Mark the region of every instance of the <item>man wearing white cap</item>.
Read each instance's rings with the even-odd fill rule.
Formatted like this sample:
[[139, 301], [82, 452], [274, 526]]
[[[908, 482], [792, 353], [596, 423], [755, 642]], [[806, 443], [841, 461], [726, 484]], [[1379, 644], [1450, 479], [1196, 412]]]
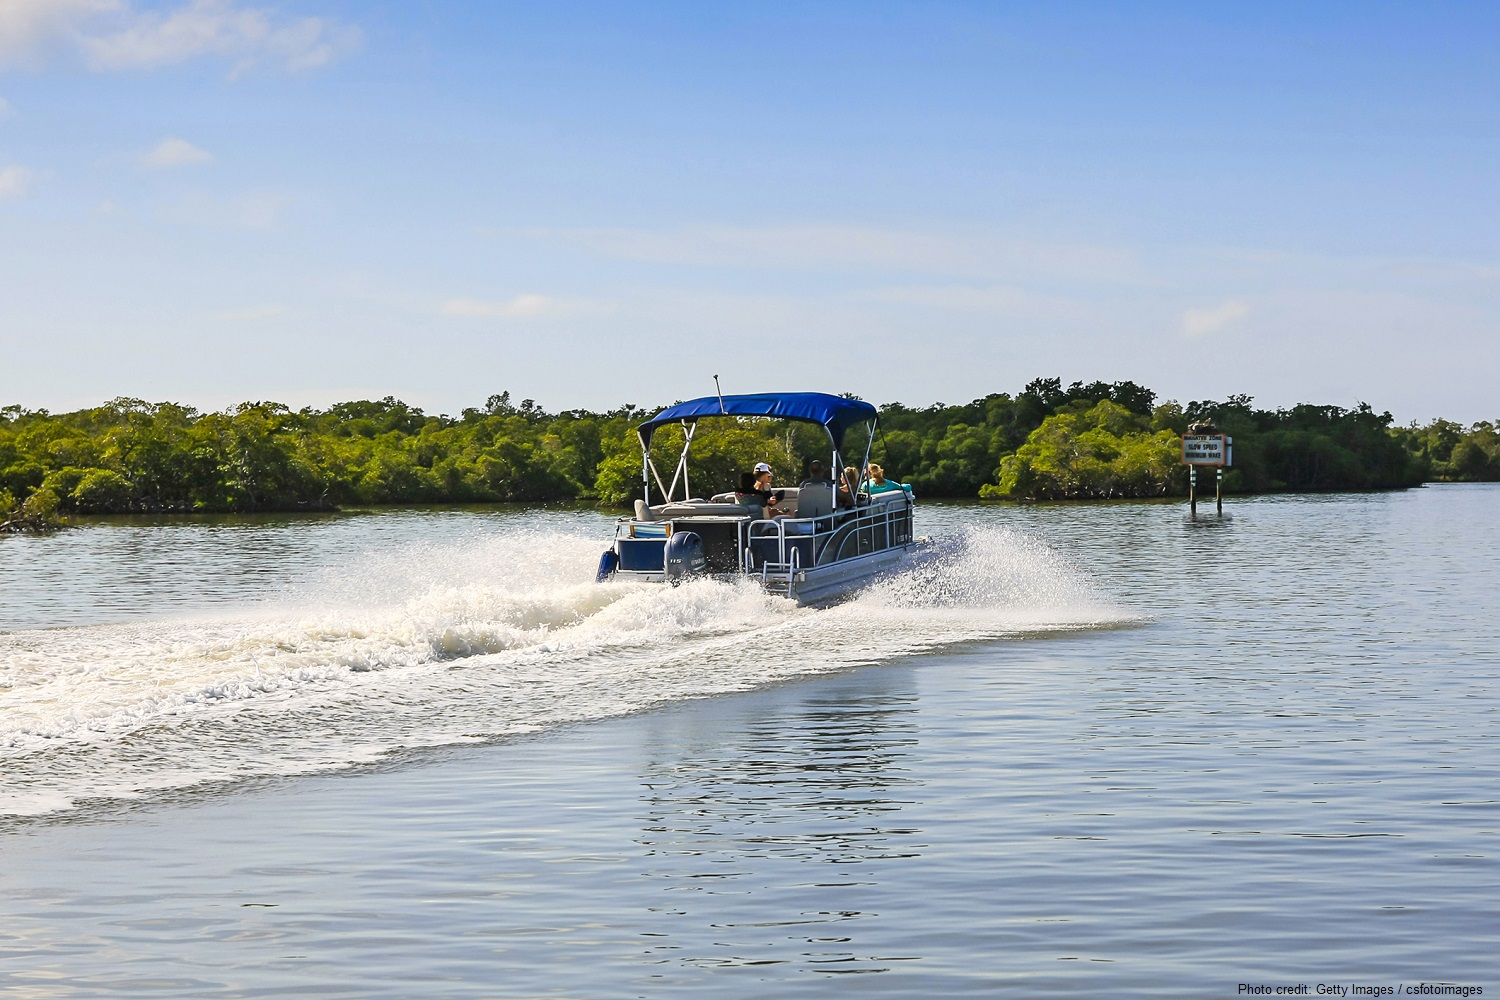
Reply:
[[768, 463], [760, 462], [755, 465], [748, 484], [743, 484], [743, 488], [737, 492], [737, 502], [747, 506], [774, 508], [781, 502], [782, 494], [771, 492], [772, 470]]

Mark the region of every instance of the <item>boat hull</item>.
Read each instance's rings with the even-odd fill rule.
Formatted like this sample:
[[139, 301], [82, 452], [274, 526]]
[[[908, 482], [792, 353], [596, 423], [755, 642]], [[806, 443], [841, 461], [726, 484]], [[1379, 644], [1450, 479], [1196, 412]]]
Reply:
[[835, 603], [878, 580], [890, 576], [907, 558], [914, 545], [903, 545], [825, 565], [796, 571], [786, 589], [786, 596], [800, 605], [820, 607]]
[[[770, 593], [785, 597], [802, 606], [821, 607], [837, 603], [855, 592], [896, 572], [920, 543], [920, 539], [912, 542], [822, 565], [798, 569], [789, 573], [775, 574], [754, 571], [705, 574], [711, 577], [729, 581], [747, 579], [759, 583]], [[616, 569], [609, 575], [611, 579], [653, 583], [683, 582], [686, 578], [669, 581], [664, 571], [651, 571]]]

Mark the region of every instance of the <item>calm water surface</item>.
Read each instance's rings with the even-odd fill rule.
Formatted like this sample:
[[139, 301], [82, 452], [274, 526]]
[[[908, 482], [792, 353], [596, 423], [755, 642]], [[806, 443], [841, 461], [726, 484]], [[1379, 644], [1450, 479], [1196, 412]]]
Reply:
[[922, 515], [935, 546], [903, 577], [828, 611], [792, 610], [749, 589], [707, 582], [669, 591], [588, 583], [608, 520], [589, 513], [411, 512], [163, 526], [101, 523], [47, 538], [0, 538], [0, 964], [0, 988], [17, 997], [151, 996], [756, 997], [828, 996], [1241, 996], [1239, 984], [1405, 986], [1443, 982], [1499, 990], [1500, 870], [1500, 488], [1452, 486], [1392, 494], [1234, 501], [1223, 520], [1157, 504], [1041, 507], [927, 506]]

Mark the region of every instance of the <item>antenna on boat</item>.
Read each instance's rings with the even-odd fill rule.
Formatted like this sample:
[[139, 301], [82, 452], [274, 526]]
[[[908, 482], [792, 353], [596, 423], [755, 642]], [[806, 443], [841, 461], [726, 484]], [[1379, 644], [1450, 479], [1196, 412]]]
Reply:
[[715, 382], [716, 390], [721, 410], [721, 414], [728, 415], [724, 405], [718, 374], [714, 374], [713, 378]]

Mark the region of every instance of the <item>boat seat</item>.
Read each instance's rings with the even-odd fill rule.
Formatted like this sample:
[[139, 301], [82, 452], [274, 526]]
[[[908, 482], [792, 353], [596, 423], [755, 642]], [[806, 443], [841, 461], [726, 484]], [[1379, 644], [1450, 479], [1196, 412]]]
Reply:
[[909, 495], [904, 489], [895, 489], [874, 493], [869, 496], [870, 502], [877, 503], [891, 503], [896, 502], [905, 503]]
[[[790, 502], [795, 503], [799, 492], [798, 487], [791, 487], [781, 488], [773, 488], [772, 493], [781, 493], [784, 503]], [[736, 503], [737, 492], [731, 491], [717, 494], [711, 498], [713, 502]]]
[[700, 501], [675, 502], [650, 509], [655, 520], [689, 517], [714, 516], [729, 517], [759, 517], [761, 508], [732, 503]]
[[831, 514], [834, 509], [834, 487], [831, 481], [808, 480], [803, 482], [798, 489], [796, 510], [794, 516], [799, 519], [819, 517]]

